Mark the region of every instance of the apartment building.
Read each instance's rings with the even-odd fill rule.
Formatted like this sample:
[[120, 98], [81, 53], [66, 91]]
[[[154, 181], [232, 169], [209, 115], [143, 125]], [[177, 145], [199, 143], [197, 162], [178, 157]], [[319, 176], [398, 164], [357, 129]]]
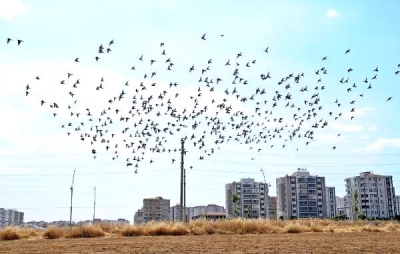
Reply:
[[[169, 219], [173, 222], [180, 221], [180, 206], [181, 205], [177, 204], [174, 206], [170, 207], [170, 217]], [[187, 220], [190, 221], [193, 216], [194, 210], [194, 208], [192, 207], [186, 207], [185, 214], [185, 218], [187, 215]]]
[[393, 218], [397, 214], [395, 203], [396, 203], [395, 196], [395, 189], [394, 189], [392, 176], [386, 175], [378, 175], [368, 171], [369, 172], [361, 172], [359, 176], [348, 178], [345, 179], [346, 195], [348, 203], [349, 215], [349, 219], [356, 219], [359, 215], [363, 215], [369, 218]]
[[24, 213], [22, 212], [20, 212], [14, 209], [8, 209], [0, 208], [0, 228], [10, 226], [18, 226], [23, 225], [24, 221]]
[[316, 176], [312, 176], [306, 169], [298, 168], [297, 172], [293, 173], [291, 176], [287, 175], [276, 179], [277, 197], [277, 214], [278, 218], [288, 219], [295, 218], [329, 218], [327, 206], [335, 203], [335, 199], [331, 200], [328, 196], [334, 195], [334, 189], [332, 186], [328, 193], [325, 184], [325, 177]]
[[156, 197], [154, 198], [149, 198], [143, 199], [143, 207], [136, 212], [134, 218], [134, 223], [137, 224], [154, 220], [157, 221], [162, 221], [169, 220], [170, 216], [170, 200], [168, 199], [164, 199], [161, 197]]
[[[242, 179], [238, 182], [229, 183], [225, 185], [226, 207], [226, 213], [228, 218], [238, 217], [255, 218], [267, 218], [269, 209], [268, 202], [268, 185], [261, 182], [257, 182], [251, 178]], [[238, 199], [236, 203], [233, 201], [233, 197], [237, 195]]]
[[268, 199], [269, 213], [268, 218], [273, 219], [277, 219], [277, 198], [274, 196], [269, 196]]
[[339, 197], [337, 196], [335, 197], [336, 201], [336, 216], [345, 215], [348, 219], [349, 217], [349, 211], [348, 206], [347, 197]]
[[400, 216], [400, 196], [395, 196], [395, 200], [396, 214], [398, 216]]
[[335, 188], [333, 187], [326, 187], [326, 202], [327, 214], [327, 218], [335, 218], [337, 214], [336, 211], [337, 210], [336, 203], [336, 197]]

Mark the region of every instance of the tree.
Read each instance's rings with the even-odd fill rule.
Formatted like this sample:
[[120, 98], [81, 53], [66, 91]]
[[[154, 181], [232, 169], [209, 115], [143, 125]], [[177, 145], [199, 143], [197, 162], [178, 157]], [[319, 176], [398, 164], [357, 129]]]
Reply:
[[357, 190], [354, 194], [354, 212], [355, 216], [353, 217], [356, 217], [356, 219], [359, 213], [358, 200], [358, 194]]
[[246, 208], [246, 212], [247, 218], [251, 218], [251, 216], [252, 206], [250, 205], [249, 204]]
[[239, 216], [239, 212], [237, 207], [237, 203], [240, 199], [239, 195], [235, 193], [233, 194], [232, 195], [232, 201], [234, 204], [234, 213], [237, 215], [235, 216]]

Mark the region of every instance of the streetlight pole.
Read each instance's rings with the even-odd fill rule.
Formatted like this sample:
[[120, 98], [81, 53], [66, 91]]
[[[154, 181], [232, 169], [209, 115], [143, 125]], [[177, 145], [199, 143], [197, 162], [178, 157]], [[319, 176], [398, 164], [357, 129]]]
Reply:
[[75, 168], [74, 171], [72, 180], [72, 184], [70, 188], [71, 192], [71, 197], [70, 212], [70, 227], [72, 224], [72, 206], [73, 194], [74, 180], [75, 172]]

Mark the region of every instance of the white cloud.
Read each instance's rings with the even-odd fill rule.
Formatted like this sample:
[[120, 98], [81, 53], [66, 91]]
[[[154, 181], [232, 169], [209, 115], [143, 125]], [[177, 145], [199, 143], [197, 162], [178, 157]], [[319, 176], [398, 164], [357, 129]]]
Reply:
[[332, 8], [333, 9], [329, 9], [326, 13], [326, 15], [330, 18], [334, 18], [338, 16], [339, 14], [336, 10]]
[[379, 139], [372, 143], [367, 147], [367, 150], [374, 151], [379, 151], [386, 147], [400, 147], [400, 138], [391, 139], [379, 138]]
[[340, 122], [336, 121], [335, 121], [330, 125], [334, 128], [333, 129], [346, 132], [360, 132], [364, 130], [364, 127], [362, 125], [350, 124], [341, 124]]
[[27, 11], [27, 9], [26, 5], [23, 4], [21, 0], [1, 0], [0, 3], [0, 19], [3, 19], [10, 20], [14, 17], [18, 15], [23, 13], [23, 12]]
[[357, 117], [366, 115], [371, 112], [373, 111], [373, 109], [368, 107], [363, 107], [365, 108], [360, 108], [354, 109], [354, 112], [351, 112], [351, 110], [347, 111], [348, 112], [343, 113], [343, 118], [351, 118], [352, 116]]
[[368, 130], [371, 131], [377, 131], [378, 129], [376, 125], [373, 125], [369, 127]]

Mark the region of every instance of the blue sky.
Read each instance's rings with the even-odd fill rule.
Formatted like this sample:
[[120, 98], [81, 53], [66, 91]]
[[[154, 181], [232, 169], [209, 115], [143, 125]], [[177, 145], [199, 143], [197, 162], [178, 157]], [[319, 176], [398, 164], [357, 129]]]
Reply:
[[[400, 121], [400, 75], [394, 75], [400, 63], [400, 38], [397, 32], [400, 21], [397, 11], [400, 7], [399, 1], [363, 1], [362, 5], [354, 1], [192, 1], [169, 0], [148, 1], [36, 1], [1, 0], [0, 8], [0, 207], [15, 208], [25, 212], [25, 220], [69, 220], [71, 174], [76, 167], [73, 220], [92, 219], [93, 187], [97, 188], [97, 204], [96, 217], [106, 219], [124, 218], [132, 220], [134, 212], [141, 207], [143, 198], [161, 196], [171, 199], [171, 204], [179, 203], [179, 163], [170, 163], [173, 158], [179, 161], [179, 153], [146, 153], [136, 175], [133, 167], [126, 167], [127, 151], [121, 152], [119, 160], [112, 160], [113, 153], [105, 151], [100, 144], [95, 144], [98, 155], [93, 159], [90, 143], [81, 141], [78, 132], [72, 130], [69, 138], [61, 125], [71, 122], [76, 126], [83, 122], [86, 132], [91, 125], [85, 113], [87, 107], [95, 114], [108, 107], [130, 108], [132, 96], [146, 73], [158, 72], [152, 81], [158, 83], [154, 89], [150, 86], [143, 95], [156, 97], [165, 89], [178, 111], [194, 109], [189, 96], [196, 96], [200, 85], [203, 94], [198, 105], [208, 106], [208, 117], [215, 116], [215, 104], [211, 104], [212, 97], [220, 103], [224, 97], [234, 110], [253, 116], [255, 101], [242, 102], [223, 92], [236, 86], [242, 96], [250, 97], [258, 87], [266, 89], [265, 100], [269, 101], [262, 110], [272, 110], [274, 118], [283, 118], [283, 124], [296, 124], [292, 116], [294, 111], [281, 105], [272, 109], [271, 104], [275, 91], [288, 92], [277, 82], [291, 73], [304, 73], [299, 85], [290, 80], [293, 103], [302, 108], [309, 95], [319, 91], [321, 109], [316, 120], [323, 118], [329, 122], [326, 128], [313, 129], [315, 141], [306, 146], [304, 138], [287, 141], [276, 138], [265, 144], [241, 144], [233, 140], [217, 146], [208, 140], [204, 150], [216, 149], [210, 157], [187, 141], [185, 164], [187, 171], [187, 205], [225, 204], [224, 184], [249, 177], [264, 181], [260, 168], [265, 170], [267, 182], [271, 183], [270, 194], [275, 195], [275, 179], [293, 172], [300, 167], [308, 168], [311, 174], [326, 176], [326, 185], [335, 187], [339, 197], [344, 195], [344, 179], [365, 171], [394, 176], [395, 188], [399, 189]], [[206, 68], [208, 59], [214, 59], [208, 74], [210, 78], [220, 77], [222, 81], [211, 94], [204, 83], [198, 83], [201, 69]], [[248, 86], [231, 84], [235, 62], [240, 63], [240, 74], [248, 80]], [[110, 53], [101, 54], [99, 62], [94, 61], [100, 43], [106, 46], [112, 38], [115, 42]], [[262, 124], [272, 130], [281, 126], [254, 115], [250, 121]], [[111, 105], [106, 101], [120, 93], [123, 88], [129, 99]], [[166, 148], [180, 148], [179, 136], [167, 136]], [[75, 106], [68, 93], [76, 79], [80, 79], [79, 89], [74, 90], [78, 102]], [[116, 114], [110, 113], [115, 123], [108, 131], [119, 133], [123, 125]], [[205, 124], [207, 120], [199, 120], [203, 122], [195, 131], [196, 137], [209, 130]], [[174, 63], [173, 71], [167, 71], [164, 62], [169, 56]], [[261, 82], [260, 73], [271, 73], [271, 79]], [[55, 110], [48, 106], [54, 102], [58, 103], [57, 117], [52, 117]], [[327, 69], [327, 75], [316, 75], [315, 71], [323, 67]], [[309, 130], [314, 121], [306, 121], [301, 130]], [[161, 56], [160, 42], [165, 42], [166, 56]], [[171, 118], [154, 118], [162, 125], [166, 124]], [[104, 90], [95, 91], [102, 77]], [[70, 116], [69, 104], [80, 117]], [[178, 87], [169, 89], [169, 82], [178, 82]], [[139, 122], [138, 118], [131, 121], [131, 133], [136, 133], [132, 122]], [[327, 112], [343, 115], [335, 120]], [[30, 94], [25, 97], [25, 86], [31, 86]], [[246, 69], [245, 64], [254, 60], [256, 64]], [[180, 134], [189, 135], [194, 132], [189, 128]], [[317, 86], [327, 86], [325, 91], [313, 89]], [[308, 85], [308, 94], [298, 91]], [[228, 136], [237, 134], [227, 129], [224, 133]], [[222, 121], [229, 122], [229, 117], [220, 115]], [[19, 47], [15, 42], [18, 38], [24, 41]], [[262, 127], [254, 125], [251, 129], [256, 132]], [[343, 84], [339, 82], [342, 77], [350, 82]], [[123, 142], [123, 135], [117, 135], [118, 142]], [[68, 80], [66, 76], [68, 72], [75, 74]], [[207, 41], [199, 39], [206, 32]], [[236, 61], [236, 55], [241, 52], [243, 56]], [[14, 40], [9, 44], [5, 43], [8, 37]], [[229, 58], [232, 66], [224, 66]], [[346, 91], [355, 82], [356, 88]], [[196, 71], [188, 73], [193, 64]], [[150, 66], [150, 59], [158, 60]], [[338, 98], [341, 108], [334, 103]], [[348, 103], [356, 100], [354, 107]], [[73, 62], [79, 56], [80, 63]], [[131, 86], [123, 86], [127, 80]], [[42, 99], [47, 103], [40, 107]], [[143, 54], [144, 62], [138, 61]], [[269, 54], [263, 51], [268, 46]], [[179, 101], [173, 97], [179, 94]], [[377, 79], [371, 80], [376, 73]]]

